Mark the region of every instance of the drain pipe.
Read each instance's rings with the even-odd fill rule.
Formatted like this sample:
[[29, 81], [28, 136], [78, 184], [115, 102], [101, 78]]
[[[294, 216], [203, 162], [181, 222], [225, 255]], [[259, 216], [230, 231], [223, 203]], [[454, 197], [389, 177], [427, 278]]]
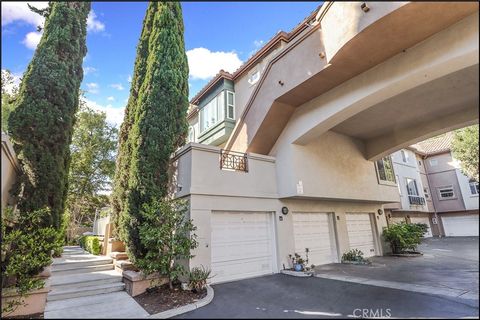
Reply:
[[[439, 238], [441, 238], [443, 237], [441, 233], [440, 224], [437, 212], [435, 205], [434, 199], [433, 197], [432, 190], [430, 187], [431, 185], [429, 177], [429, 173], [427, 172], [425, 164], [424, 165], [426, 178], [427, 178], [428, 187], [429, 189], [432, 202], [432, 204], [434, 211], [434, 215], [437, 222], [437, 226], [439, 233]], [[426, 155], [421, 158], [424, 160], [426, 160], [428, 156]], [[428, 208], [428, 203], [427, 206]]]

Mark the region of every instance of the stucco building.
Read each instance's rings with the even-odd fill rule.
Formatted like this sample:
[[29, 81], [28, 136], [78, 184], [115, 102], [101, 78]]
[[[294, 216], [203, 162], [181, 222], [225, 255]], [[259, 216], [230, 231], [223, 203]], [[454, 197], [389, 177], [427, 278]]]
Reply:
[[[190, 201], [190, 216], [197, 227], [199, 245], [189, 263], [190, 267], [203, 265], [212, 269], [214, 283], [278, 272], [290, 263], [289, 254], [298, 253], [309, 258], [309, 264], [321, 264], [339, 261], [342, 254], [353, 248], [361, 249], [366, 256], [381, 255], [388, 250], [381, 238], [383, 228], [388, 225], [383, 205], [399, 201], [398, 187], [389, 154], [435, 135], [478, 122], [478, 3], [472, 3], [358, 2], [326, 2], [290, 32], [279, 32], [234, 73], [220, 71], [192, 100], [188, 119], [190, 124], [189, 143], [177, 151], [176, 196]], [[415, 201], [420, 201], [423, 179], [416, 176], [418, 196]], [[426, 217], [428, 205], [421, 203], [414, 209]]]

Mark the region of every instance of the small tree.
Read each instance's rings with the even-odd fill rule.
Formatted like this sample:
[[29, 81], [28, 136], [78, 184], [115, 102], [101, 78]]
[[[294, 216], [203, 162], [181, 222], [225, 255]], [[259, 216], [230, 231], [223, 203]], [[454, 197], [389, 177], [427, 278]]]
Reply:
[[467, 127], [456, 131], [452, 143], [452, 152], [454, 157], [461, 162], [461, 168], [462, 172], [472, 180], [479, 181], [479, 128], [478, 124], [473, 126]]
[[140, 213], [143, 218], [144, 222], [139, 228], [139, 235], [146, 252], [144, 258], [137, 260], [137, 266], [146, 274], [151, 274], [157, 272], [168, 277], [170, 290], [173, 288], [173, 283], [180, 276], [185, 274], [185, 269], [179, 260], [192, 258], [191, 251], [197, 247], [196, 235], [193, 233], [196, 229], [192, 222], [187, 216], [188, 210], [188, 206], [186, 202], [182, 200], [155, 200], [150, 203], [144, 204]]
[[1, 70], [1, 92], [2, 96], [1, 109], [1, 128], [2, 132], [8, 132], [8, 119], [10, 114], [14, 109], [14, 105], [16, 100], [18, 96], [18, 86], [15, 82], [12, 73], [8, 70]]

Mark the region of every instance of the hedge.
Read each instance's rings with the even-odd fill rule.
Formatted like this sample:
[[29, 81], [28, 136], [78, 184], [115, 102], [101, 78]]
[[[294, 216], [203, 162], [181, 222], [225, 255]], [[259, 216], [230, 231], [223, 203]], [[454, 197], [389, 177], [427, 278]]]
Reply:
[[79, 243], [81, 247], [92, 254], [97, 255], [99, 255], [101, 251], [100, 241], [99, 240], [96, 236], [83, 236], [79, 239]]

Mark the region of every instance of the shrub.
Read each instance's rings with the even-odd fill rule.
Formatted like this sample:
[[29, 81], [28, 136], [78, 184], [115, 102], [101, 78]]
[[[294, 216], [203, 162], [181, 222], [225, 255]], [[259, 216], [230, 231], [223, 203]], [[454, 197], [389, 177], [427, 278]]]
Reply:
[[173, 288], [173, 283], [180, 276], [185, 274], [185, 267], [177, 261], [192, 258], [191, 251], [197, 247], [196, 235], [193, 233], [196, 229], [192, 222], [188, 217], [188, 206], [186, 202], [182, 200], [155, 200], [144, 205], [140, 213], [142, 215], [144, 222], [139, 229], [139, 236], [146, 253], [145, 257], [136, 261], [135, 265], [148, 275], [157, 272], [168, 277], [170, 290]]
[[357, 249], [352, 249], [347, 252], [345, 252], [342, 256], [342, 262], [348, 261], [351, 262], [366, 262], [367, 260], [363, 257], [364, 253], [361, 250]]
[[99, 255], [101, 251], [101, 248], [99, 240], [96, 236], [83, 236], [79, 239], [79, 243], [81, 247], [90, 253], [95, 255]]
[[[1, 256], [2, 264], [1, 268], [2, 274], [2, 289], [9, 288], [15, 289], [19, 295], [20, 299], [13, 301], [2, 306], [2, 316], [5, 316], [14, 311], [18, 306], [23, 304], [23, 299], [30, 291], [42, 288], [44, 285], [44, 281], [36, 276], [47, 266], [52, 262], [51, 254], [52, 250], [56, 250], [58, 246], [58, 231], [51, 227], [45, 227], [43, 224], [44, 217], [50, 215], [50, 209], [43, 209], [29, 212], [23, 212], [19, 216], [18, 214], [11, 220], [2, 219], [2, 233]], [[6, 217], [12, 217], [12, 214], [6, 214]]]
[[208, 268], [204, 268], [204, 266], [200, 266], [202, 267], [196, 267], [192, 269], [189, 273], [189, 286], [192, 290], [193, 291], [197, 292], [205, 288], [207, 281], [210, 277], [211, 272]]
[[397, 224], [393, 224], [388, 227], [384, 229], [383, 235], [385, 239], [389, 243], [393, 253], [401, 253], [407, 251], [416, 251], [417, 246], [421, 243], [421, 239], [426, 232], [429, 227], [425, 224], [408, 224], [404, 222]]

